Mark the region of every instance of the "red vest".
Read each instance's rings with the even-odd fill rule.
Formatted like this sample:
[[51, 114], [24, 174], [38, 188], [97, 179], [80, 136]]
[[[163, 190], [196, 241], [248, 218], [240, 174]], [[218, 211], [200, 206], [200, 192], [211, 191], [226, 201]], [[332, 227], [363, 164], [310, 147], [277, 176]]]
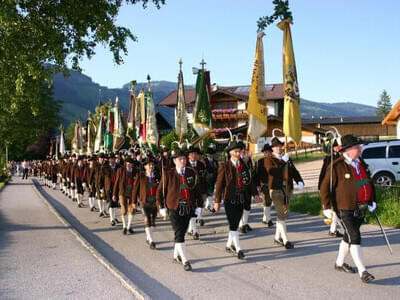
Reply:
[[241, 187], [243, 186], [242, 169], [242, 164], [240, 164], [236, 167], [235, 165], [236, 173], [236, 185], [237, 187]]
[[360, 170], [360, 174], [357, 174], [356, 168], [353, 167], [353, 172], [354, 178], [356, 182], [357, 196], [357, 202], [359, 203], [363, 203], [367, 202], [371, 199], [372, 193], [372, 189], [368, 179], [367, 173], [362, 164], [358, 163], [359, 168]]

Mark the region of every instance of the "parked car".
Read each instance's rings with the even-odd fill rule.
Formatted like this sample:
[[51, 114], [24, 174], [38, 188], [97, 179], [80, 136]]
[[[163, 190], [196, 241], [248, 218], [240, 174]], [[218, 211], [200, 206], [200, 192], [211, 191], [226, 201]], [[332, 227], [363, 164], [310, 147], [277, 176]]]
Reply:
[[362, 152], [361, 156], [365, 161], [369, 165], [371, 173], [373, 179], [376, 184], [387, 185], [392, 185], [396, 181], [400, 181], [400, 140], [393, 140], [389, 141], [383, 141], [366, 143], [362, 145]]

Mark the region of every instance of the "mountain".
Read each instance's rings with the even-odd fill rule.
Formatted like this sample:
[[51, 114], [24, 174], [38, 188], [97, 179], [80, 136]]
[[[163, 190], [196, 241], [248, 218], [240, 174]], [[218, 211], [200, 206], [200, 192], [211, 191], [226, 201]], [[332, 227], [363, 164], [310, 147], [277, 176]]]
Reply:
[[376, 116], [376, 107], [350, 102], [325, 103], [312, 101], [304, 99], [301, 99], [301, 114], [302, 118], [308, 119], [312, 117], [353, 117]]
[[[125, 84], [122, 88], [117, 88], [111, 89], [100, 85], [92, 81], [90, 77], [74, 71], [70, 71], [70, 77], [65, 77], [61, 74], [57, 74], [53, 77], [54, 97], [63, 101], [63, 106], [61, 114], [63, 120], [63, 124], [66, 128], [70, 124], [79, 118], [86, 120], [88, 110], [93, 112], [99, 101], [99, 96], [104, 104], [109, 100], [115, 101], [115, 97], [119, 97], [119, 104], [123, 111], [127, 113], [129, 106], [129, 93], [130, 83]], [[337, 117], [341, 116], [346, 117], [374, 116], [376, 111], [376, 107], [349, 102], [331, 103], [333, 104], [316, 102], [305, 99], [301, 99], [301, 110], [302, 118], [307, 118], [323, 116], [326, 117]], [[157, 104], [171, 92], [177, 88], [177, 83], [165, 81], [151, 81], [155, 104]], [[174, 125], [174, 113], [173, 109], [155, 106], [157, 111], [159, 111], [172, 126]], [[147, 83], [138, 83], [136, 87], [136, 94], [142, 88], [146, 88]], [[190, 85], [185, 88], [194, 88]]]
[[[118, 96], [120, 106], [125, 113], [129, 108], [129, 95], [130, 83], [125, 84], [122, 88], [117, 88], [111, 89], [100, 85], [92, 81], [90, 77], [74, 71], [70, 71], [70, 75], [66, 78], [61, 74], [56, 74], [53, 78], [54, 97], [63, 101], [63, 107], [61, 113], [63, 120], [63, 125], [67, 126], [79, 118], [86, 119], [88, 110], [93, 111], [98, 104], [100, 99], [103, 104], [109, 100], [114, 101]], [[165, 81], [151, 81], [154, 100], [156, 105], [171, 92], [177, 88], [177, 83]], [[172, 109], [165, 107], [156, 107], [156, 110], [162, 114], [170, 124], [174, 124], [174, 113]], [[143, 88], [147, 88], [147, 83], [137, 83], [136, 88], [136, 94]], [[193, 86], [185, 86], [190, 89]]]

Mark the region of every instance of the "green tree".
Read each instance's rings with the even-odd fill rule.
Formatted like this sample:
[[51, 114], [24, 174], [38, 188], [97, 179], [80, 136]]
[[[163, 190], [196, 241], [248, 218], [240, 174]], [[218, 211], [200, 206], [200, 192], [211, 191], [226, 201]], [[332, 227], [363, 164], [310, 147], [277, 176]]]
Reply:
[[[115, 64], [123, 63], [122, 56], [127, 54], [126, 44], [128, 40], [138, 40], [127, 27], [116, 26], [115, 21], [120, 9], [124, 3], [131, 4], [141, 3], [145, 9], [149, 2], [154, 4], [158, 9], [166, 0], [63, 0], [59, 1], [47, 0], [10, 0], [1, 1], [0, 18], [0, 71], [1, 75], [0, 84], [0, 148], [5, 143], [11, 144], [14, 140], [19, 142], [18, 147], [24, 148], [26, 142], [32, 140], [32, 135], [36, 135], [38, 130], [46, 130], [51, 121], [46, 120], [40, 121], [42, 110], [48, 112], [42, 101], [43, 82], [51, 87], [51, 76], [59, 72], [68, 73], [67, 65], [72, 65], [72, 69], [80, 71], [79, 62], [84, 57], [92, 57], [95, 53], [95, 45], [102, 44], [112, 52]], [[26, 125], [27, 133], [19, 129], [21, 125]], [[26, 120], [33, 122], [28, 125]], [[18, 119], [27, 116], [27, 119]]]
[[386, 90], [383, 90], [377, 103], [377, 109], [376, 114], [377, 116], [381, 116], [384, 118], [391, 110], [392, 106], [391, 102], [391, 98], [388, 94]]

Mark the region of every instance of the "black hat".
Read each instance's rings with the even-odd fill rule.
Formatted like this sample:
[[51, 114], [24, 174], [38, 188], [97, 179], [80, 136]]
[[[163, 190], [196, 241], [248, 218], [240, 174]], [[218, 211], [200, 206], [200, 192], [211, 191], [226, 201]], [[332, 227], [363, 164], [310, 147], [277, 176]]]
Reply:
[[81, 155], [79, 155], [77, 159], [78, 160], [83, 160], [85, 158]]
[[236, 149], [241, 149], [241, 145], [236, 141], [231, 141], [228, 145], [226, 149], [227, 152], [229, 153], [231, 150]]
[[205, 152], [208, 154], [215, 154], [216, 152], [215, 148], [213, 147], [208, 147], [207, 151]]
[[71, 156], [72, 158], [76, 158], [77, 157], [75, 153], [74, 152]]
[[246, 146], [243, 141], [238, 141], [238, 144], [241, 150], [246, 148]]
[[106, 158], [105, 153], [99, 153], [98, 158]]
[[185, 156], [186, 158], [186, 154], [182, 149], [178, 148], [176, 149], [174, 149], [171, 154], [172, 159], [173, 158], [177, 158], [178, 157]]
[[271, 141], [271, 148], [274, 147], [279, 146], [283, 146], [284, 144], [284, 143], [280, 141], [277, 137], [274, 137]]
[[129, 163], [134, 163], [134, 160], [132, 158], [128, 157], [127, 160], [126, 158], [124, 162]]
[[263, 147], [262, 152], [271, 151], [272, 153], [272, 148], [267, 142]]
[[163, 152], [169, 151], [169, 148], [167, 146], [163, 145], [160, 146], [160, 151]]
[[96, 161], [96, 158], [92, 156], [92, 157], [89, 158], [89, 162], [92, 161]]
[[341, 140], [342, 147], [340, 151], [343, 151], [348, 148], [353, 147], [353, 146], [362, 144], [362, 142], [359, 138], [352, 135], [346, 135], [342, 137]]
[[200, 154], [201, 152], [199, 148], [194, 146], [190, 146], [188, 150], [188, 153], [192, 153], [194, 152]]
[[143, 166], [148, 165], [146, 164], [153, 162], [151, 163], [155, 163], [155, 159], [152, 157], [149, 156], [147, 157], [142, 160], [142, 164]]

